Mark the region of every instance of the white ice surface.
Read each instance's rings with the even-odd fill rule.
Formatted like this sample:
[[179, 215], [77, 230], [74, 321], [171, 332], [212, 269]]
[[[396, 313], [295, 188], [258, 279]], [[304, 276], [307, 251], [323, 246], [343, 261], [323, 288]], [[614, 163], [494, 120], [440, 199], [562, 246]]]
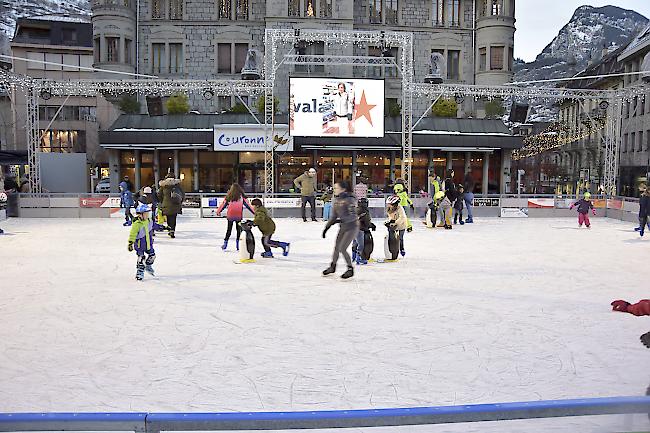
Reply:
[[[319, 237], [324, 224], [277, 218], [276, 239], [292, 242], [291, 255], [246, 265], [232, 263], [238, 254], [219, 250], [226, 221], [180, 219], [177, 239], [156, 236], [156, 277], [135, 281], [135, 255], [126, 251], [127, 231], [117, 219], [11, 219], [0, 224], [8, 234], [0, 237], [0, 411], [254, 411], [348, 409], [442, 405], [643, 394], [650, 380], [650, 352], [639, 343], [639, 335], [650, 330], [650, 319], [610, 311], [610, 301], [621, 298], [631, 301], [649, 297], [647, 266], [650, 238], [640, 239], [629, 223], [595, 218], [592, 229], [577, 229], [575, 219], [482, 219], [451, 231], [427, 229], [418, 222], [406, 239], [407, 258], [397, 263], [362, 266], [350, 282], [337, 277], [345, 268], [341, 258], [337, 275], [325, 279], [319, 273], [327, 266], [337, 227], [324, 240]], [[620, 431], [622, 427], [650, 430], [647, 417], [638, 415], [388, 429], [397, 432], [480, 431]], [[377, 245], [385, 232], [378, 223]]]

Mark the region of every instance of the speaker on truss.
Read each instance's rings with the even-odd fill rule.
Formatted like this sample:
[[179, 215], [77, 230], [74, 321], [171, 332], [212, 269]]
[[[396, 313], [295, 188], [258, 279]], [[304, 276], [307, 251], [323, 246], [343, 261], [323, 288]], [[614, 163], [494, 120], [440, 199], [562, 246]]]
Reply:
[[163, 108], [162, 97], [158, 96], [147, 96], [146, 99], [147, 103], [148, 113], [151, 116], [163, 116]]
[[526, 123], [530, 107], [528, 104], [513, 102], [511, 108], [508, 121], [516, 123]]

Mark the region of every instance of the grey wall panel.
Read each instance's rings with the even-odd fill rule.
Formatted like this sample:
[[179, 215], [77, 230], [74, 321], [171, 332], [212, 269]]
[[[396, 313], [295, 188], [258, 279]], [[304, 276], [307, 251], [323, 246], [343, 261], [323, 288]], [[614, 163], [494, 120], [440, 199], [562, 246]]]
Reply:
[[79, 208], [79, 217], [84, 218], [110, 218], [110, 208]]
[[40, 158], [41, 180], [44, 191], [60, 193], [83, 193], [88, 191], [88, 173], [85, 153], [40, 153]]
[[55, 208], [79, 208], [79, 198], [77, 197], [72, 198], [68, 197], [51, 197], [50, 200], [50, 207]]

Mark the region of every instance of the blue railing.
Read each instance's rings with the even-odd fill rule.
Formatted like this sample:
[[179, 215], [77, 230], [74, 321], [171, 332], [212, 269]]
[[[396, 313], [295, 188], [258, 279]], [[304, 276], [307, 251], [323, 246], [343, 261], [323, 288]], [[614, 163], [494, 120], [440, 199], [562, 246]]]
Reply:
[[420, 425], [565, 417], [574, 416], [650, 413], [650, 397], [616, 397], [612, 398], [597, 398], [451, 406], [330, 411], [273, 412], [203, 413], [0, 413], [0, 432], [37, 431], [127, 431], [153, 433], [164, 431], [197, 431], [274, 430], [350, 428]]

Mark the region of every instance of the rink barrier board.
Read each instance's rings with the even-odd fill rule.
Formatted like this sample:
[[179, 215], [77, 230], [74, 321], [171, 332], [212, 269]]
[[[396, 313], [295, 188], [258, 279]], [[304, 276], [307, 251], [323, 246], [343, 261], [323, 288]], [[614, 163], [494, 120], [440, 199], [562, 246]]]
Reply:
[[[7, 215], [28, 218], [105, 218], [110, 217], [123, 218], [123, 209], [119, 209], [119, 196], [107, 194], [48, 194], [37, 196], [29, 194], [21, 194], [19, 199], [9, 201], [15, 204], [13, 209], [9, 207]], [[572, 217], [576, 211], [568, 209], [576, 198], [549, 196], [521, 196], [503, 195], [501, 196], [476, 197], [472, 215], [478, 218], [499, 217], [503, 208], [510, 210], [527, 209], [528, 218]], [[639, 207], [638, 200], [619, 197], [605, 200], [594, 196], [594, 202], [597, 212], [596, 217], [605, 217], [632, 222], [636, 221]], [[216, 209], [223, 199], [223, 195], [194, 193], [187, 195], [183, 208], [182, 218], [216, 218]], [[300, 217], [300, 196], [268, 198], [266, 202], [274, 217], [280, 218], [289, 217]], [[409, 211], [409, 218], [424, 218], [430, 198], [417, 196], [412, 198], [416, 208], [415, 212]], [[385, 217], [383, 205], [384, 198], [369, 198], [371, 214], [373, 218], [381, 218]], [[322, 202], [317, 200], [316, 216], [321, 219], [323, 214]], [[251, 218], [252, 214], [246, 211], [245, 218]], [[312, 215], [307, 209], [307, 216]], [[463, 215], [467, 216], [466, 208]], [[249, 200], [256, 197], [252, 195]]]
[[37, 431], [127, 431], [153, 433], [164, 431], [211, 431], [355, 428], [460, 423], [603, 415], [630, 414], [645, 414], [650, 412], [650, 397], [645, 396], [619, 397], [558, 400], [428, 407], [319, 411], [210, 413], [0, 413], [0, 432]]

